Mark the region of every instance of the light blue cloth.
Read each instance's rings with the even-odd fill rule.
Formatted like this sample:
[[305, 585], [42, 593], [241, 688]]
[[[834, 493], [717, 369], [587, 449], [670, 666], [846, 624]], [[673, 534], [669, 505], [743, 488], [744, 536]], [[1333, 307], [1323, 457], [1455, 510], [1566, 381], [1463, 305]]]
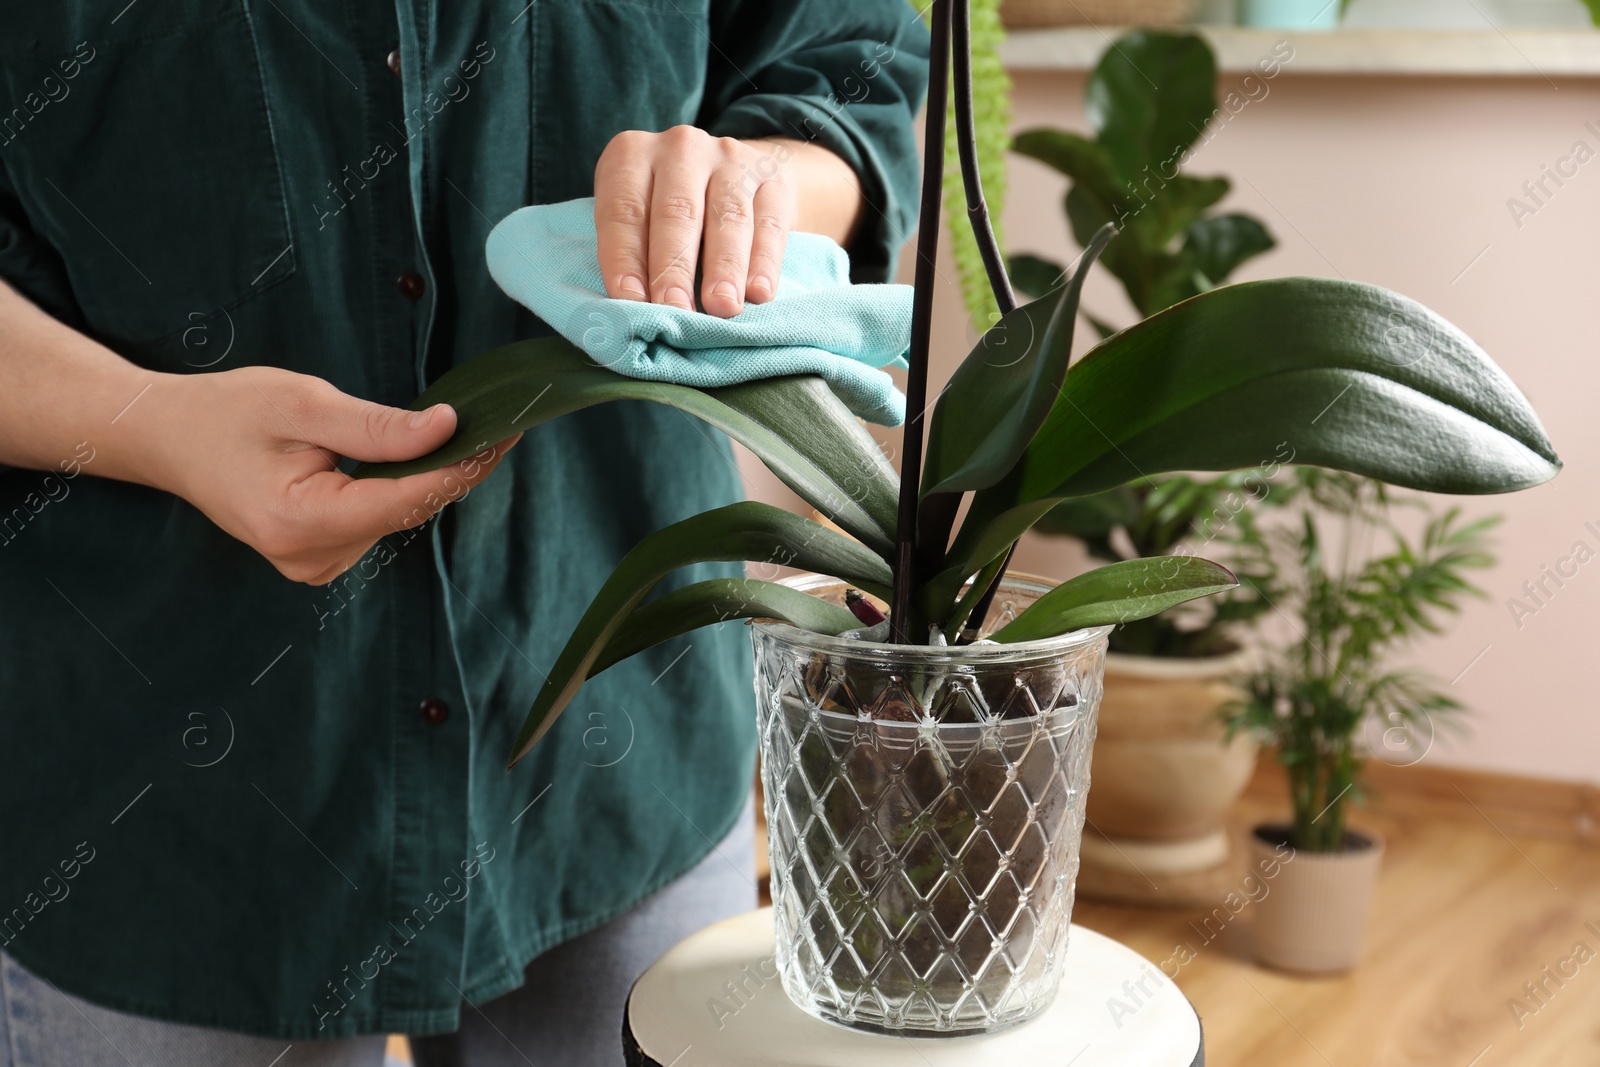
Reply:
[[867, 420], [895, 427], [905, 419], [905, 400], [882, 367], [907, 365], [912, 287], [892, 284], [850, 284], [847, 254], [831, 238], [805, 233], [789, 234], [776, 297], [764, 304], [748, 304], [731, 320], [664, 305], [606, 297], [598, 261], [593, 198], [519, 209], [500, 222], [489, 235], [486, 250], [489, 273], [503, 290], [604, 366], [631, 377], [707, 388], [796, 373], [819, 374], [854, 412]]

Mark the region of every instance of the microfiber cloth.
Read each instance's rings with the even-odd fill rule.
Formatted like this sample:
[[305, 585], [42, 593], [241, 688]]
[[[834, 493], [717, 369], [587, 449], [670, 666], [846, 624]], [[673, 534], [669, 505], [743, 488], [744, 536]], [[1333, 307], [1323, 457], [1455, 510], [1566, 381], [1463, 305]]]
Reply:
[[809, 373], [821, 376], [854, 413], [868, 420], [894, 427], [905, 419], [905, 400], [882, 367], [907, 365], [912, 287], [892, 284], [850, 284], [847, 253], [828, 237], [802, 233], [789, 234], [776, 295], [764, 304], [748, 304], [731, 320], [665, 305], [606, 297], [598, 261], [593, 198], [519, 209], [494, 226], [485, 245], [489, 272], [502, 289], [602, 365], [633, 378], [710, 388], [776, 376]]

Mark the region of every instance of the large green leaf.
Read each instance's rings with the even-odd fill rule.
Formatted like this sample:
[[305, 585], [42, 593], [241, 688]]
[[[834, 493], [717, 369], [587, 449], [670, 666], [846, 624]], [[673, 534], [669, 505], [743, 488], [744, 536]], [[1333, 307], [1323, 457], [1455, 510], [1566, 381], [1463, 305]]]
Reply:
[[848, 609], [779, 583], [749, 578], [726, 578], [698, 582], [666, 594], [637, 608], [618, 628], [588, 671], [591, 678], [617, 663], [666, 640], [709, 625], [741, 618], [777, 619], [807, 631], [834, 636], [863, 625]]
[[1137, 178], [1147, 164], [1153, 169], [1176, 158], [1192, 145], [1216, 112], [1214, 57], [1207, 43], [1195, 36], [1136, 30], [1119, 38], [1104, 54], [1085, 85], [1085, 109], [1118, 173], [1131, 181]]
[[398, 463], [370, 464], [357, 469], [355, 477], [401, 477], [462, 460], [515, 433], [582, 408], [618, 400], [644, 400], [668, 405], [715, 426], [750, 449], [790, 488], [880, 554], [892, 552], [899, 480], [877, 444], [820, 377], [787, 376], [709, 390], [632, 379], [599, 366], [562, 338], [541, 338], [504, 346], [479, 355], [444, 375], [410, 406], [416, 411], [439, 402], [452, 404], [458, 415], [458, 430], [449, 443], [425, 457]]
[[595, 662], [629, 615], [667, 574], [683, 566], [704, 561], [758, 561], [834, 575], [866, 591], [888, 598], [892, 579], [888, 564], [861, 544], [824, 526], [778, 508], [756, 502], [741, 502], [696, 515], [650, 534], [621, 560], [583, 615], [547, 677], [517, 737], [511, 762], [515, 763], [542, 737], [580, 688]]
[[1499, 493], [1539, 484], [1554, 476], [1560, 464], [1529, 403], [1505, 374], [1460, 330], [1414, 301], [1374, 286], [1326, 279], [1290, 278], [1223, 287], [1192, 298], [1109, 338], [1071, 369], [1059, 400], [1021, 461], [1005, 480], [977, 494], [933, 592], [953, 595], [968, 574], [1000, 551], [1061, 499], [1101, 492], [1163, 471], [1243, 469], [1292, 449], [1292, 462], [1346, 470], [1409, 488], [1450, 493]]
[[1060, 290], [1014, 310], [988, 331], [954, 373], [934, 407], [928, 428], [923, 473], [923, 495], [966, 492], [994, 484], [1013, 467], [1048, 415], [1067, 374], [1078, 307], [1085, 274], [1116, 231], [1109, 224], [1093, 237]]
[[991, 638], [1004, 644], [1053, 636], [1085, 627], [1129, 622], [1154, 615], [1177, 604], [1227, 590], [1239, 584], [1232, 572], [1217, 564], [1191, 555], [1133, 559], [1107, 565], [1064, 582], [1037, 600]]

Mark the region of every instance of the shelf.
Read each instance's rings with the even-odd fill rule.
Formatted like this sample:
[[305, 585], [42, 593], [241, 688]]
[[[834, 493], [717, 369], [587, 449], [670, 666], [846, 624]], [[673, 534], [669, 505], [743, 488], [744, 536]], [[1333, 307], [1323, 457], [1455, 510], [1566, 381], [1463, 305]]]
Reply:
[[[1394, 76], [1600, 77], [1600, 31], [1506, 29], [1452, 30], [1345, 29], [1322, 32], [1201, 26], [1195, 27], [1215, 48], [1222, 72], [1246, 72], [1262, 59], [1271, 57], [1274, 44], [1286, 38], [1294, 48], [1293, 58], [1280, 67], [1283, 74]], [[1083, 71], [1091, 69], [1110, 42], [1125, 30], [1118, 28], [1072, 27], [1013, 31], [1000, 49], [1003, 62], [1012, 71]]]

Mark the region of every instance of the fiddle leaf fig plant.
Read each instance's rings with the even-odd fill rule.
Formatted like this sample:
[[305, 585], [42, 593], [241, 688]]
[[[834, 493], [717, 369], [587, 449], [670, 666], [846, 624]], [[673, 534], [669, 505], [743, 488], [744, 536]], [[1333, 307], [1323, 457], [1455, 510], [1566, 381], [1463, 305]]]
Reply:
[[[413, 403], [414, 410], [449, 402], [458, 413], [458, 433], [443, 449], [416, 461], [365, 466], [356, 477], [397, 476], [467, 458], [493, 442], [585, 407], [627, 398], [670, 405], [737, 439], [838, 529], [756, 502], [734, 504], [691, 517], [647, 537], [623, 558], [581, 619], [534, 701], [510, 756], [514, 764], [546, 733], [588, 678], [634, 653], [697, 627], [734, 618], [773, 618], [833, 636], [860, 625], [849, 611], [779, 584], [754, 580], [708, 580], [650, 599], [660, 579], [680, 567], [711, 560], [786, 564], [829, 574], [890, 603], [893, 640], [911, 643], [967, 638], [969, 618], [980, 625], [1017, 539], [1056, 505], [1174, 472], [1249, 469], [1288, 439], [1302, 461], [1422, 490], [1499, 494], [1553, 478], [1560, 464], [1525, 397], [1467, 336], [1416, 302], [1372, 286], [1309, 277], [1210, 288], [1105, 339], [1076, 364], [1069, 363], [1082, 279], [1101, 253], [1118, 248], [1115, 220], [1099, 226], [1057, 290], [1018, 307], [987, 219], [976, 164], [970, 90], [953, 92], [968, 211], [1002, 315], [964, 359], [935, 405], [908, 423], [900, 477], [846, 406], [815, 376], [785, 376], [711, 390], [630, 379], [598, 366], [565, 340], [540, 338], [496, 349], [453, 368]], [[1192, 555], [1126, 560], [1068, 581], [1007, 620], [986, 638], [1003, 644], [1137, 620], [1237, 584], [1229, 569]], [[924, 403], [940, 175], [935, 167], [926, 176], [908, 398], [915, 413]], [[949, 26], [935, 30], [927, 159], [942, 159]], [[966, 6], [954, 4], [959, 71]], [[935, 0], [935, 23], [950, 18], [951, 0]]]
[[[1084, 248], [1104, 224], [1114, 221], [1122, 235], [1104, 257], [1105, 266], [1118, 279], [1137, 313], [1144, 317], [1223, 283], [1240, 264], [1275, 247], [1275, 240], [1259, 220], [1245, 213], [1214, 213], [1210, 210], [1230, 192], [1231, 182], [1220, 176], [1197, 177], [1184, 171], [1181, 164], [1218, 113], [1216, 56], [1200, 35], [1138, 30], [1123, 35], [1104, 51], [1085, 87], [1086, 109], [1094, 137], [1058, 128], [1033, 128], [1017, 135], [1011, 147], [1019, 154], [1038, 160], [1072, 180], [1063, 207], [1075, 239]], [[1065, 272], [1056, 262], [1024, 253], [1011, 258], [1011, 275], [1021, 290], [1040, 295], [1057, 287]], [[1113, 328], [1093, 319], [1104, 334]]]

